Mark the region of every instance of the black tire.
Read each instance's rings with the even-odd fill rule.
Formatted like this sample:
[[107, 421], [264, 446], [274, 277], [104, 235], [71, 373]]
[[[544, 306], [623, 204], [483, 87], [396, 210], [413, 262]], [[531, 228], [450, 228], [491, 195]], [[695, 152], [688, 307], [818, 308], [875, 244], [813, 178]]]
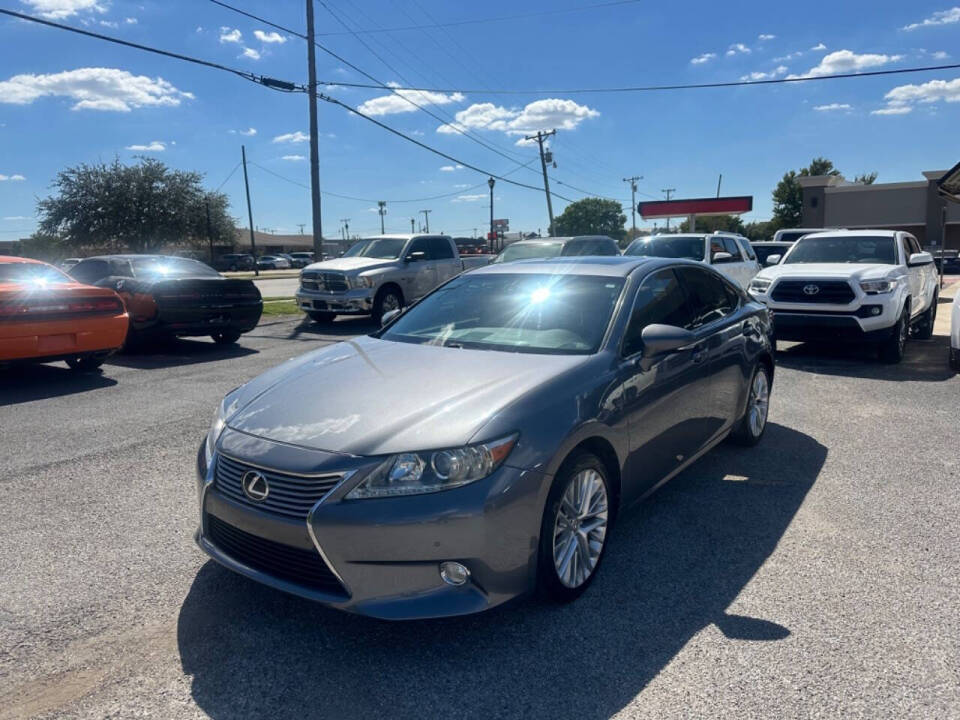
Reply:
[[398, 288], [392, 287], [385, 287], [378, 292], [374, 301], [372, 315], [375, 322], [379, 324], [382, 320], [383, 314], [393, 309], [398, 309], [403, 307], [403, 299], [402, 294]]
[[332, 323], [336, 317], [336, 314], [328, 312], [316, 311], [307, 311], [306, 314], [312, 321], [323, 324]]
[[951, 369], [960, 371], [960, 349], [951, 348], [949, 355], [949, 365]]
[[938, 304], [939, 300], [938, 293], [935, 292], [931, 305], [923, 314], [916, 324], [914, 335], [915, 338], [924, 340], [932, 337], [934, 330]]
[[238, 269], [236, 264], [232, 264], [229, 268], [229, 271], [236, 272]]
[[[748, 390], [748, 398], [745, 412], [729, 435], [731, 441], [739, 445], [750, 447], [756, 445], [762, 438], [767, 425], [771, 384], [770, 371], [764, 363], [759, 363], [753, 372]], [[762, 397], [765, 390], [765, 399]], [[758, 379], [761, 374], [763, 379]]]
[[241, 333], [237, 331], [228, 330], [212, 334], [211, 336], [215, 343], [222, 345], [226, 345], [235, 343], [241, 338]]
[[96, 370], [102, 365], [106, 358], [98, 356], [77, 356], [79, 357], [66, 359], [66, 362], [70, 369], [79, 372], [91, 372]]
[[879, 348], [879, 357], [881, 361], [887, 364], [898, 364], [903, 358], [906, 341], [909, 334], [908, 320], [909, 312], [909, 307], [906, 305], [892, 330], [890, 338], [882, 343]]
[[[542, 520], [538, 556], [538, 593], [549, 600], [557, 602], [571, 602], [584, 593], [593, 581], [599, 571], [607, 547], [614, 514], [610, 503], [613, 496], [607, 477], [608, 472], [602, 461], [592, 453], [582, 452], [566, 461], [555, 477], [547, 500]], [[563, 497], [568, 488], [581, 473], [595, 473], [602, 482], [606, 500], [602, 544], [594, 565], [586, 579], [573, 587], [562, 579], [556, 565], [554, 548], [556, 537], [565, 530], [561, 529], [562, 521], [558, 519], [563, 503]]]

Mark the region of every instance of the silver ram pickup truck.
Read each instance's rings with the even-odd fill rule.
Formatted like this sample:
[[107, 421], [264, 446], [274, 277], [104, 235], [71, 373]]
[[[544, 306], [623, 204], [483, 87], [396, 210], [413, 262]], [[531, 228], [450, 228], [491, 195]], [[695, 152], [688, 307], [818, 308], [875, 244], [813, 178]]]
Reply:
[[490, 256], [477, 256], [462, 260], [453, 239], [445, 235], [398, 234], [377, 236], [360, 240], [341, 257], [311, 264], [303, 269], [296, 297], [298, 306], [315, 322], [330, 322], [338, 315], [371, 315], [378, 323], [384, 313], [407, 306], [428, 293], [436, 287], [462, 272], [489, 263]]

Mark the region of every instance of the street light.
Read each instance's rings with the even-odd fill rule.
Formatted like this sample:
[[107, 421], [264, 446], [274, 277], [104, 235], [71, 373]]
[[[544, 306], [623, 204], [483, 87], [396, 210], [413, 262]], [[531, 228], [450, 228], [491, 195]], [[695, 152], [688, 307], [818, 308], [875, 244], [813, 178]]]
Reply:
[[494, 230], [494, 209], [493, 205], [494, 201], [494, 194], [495, 179], [491, 176], [488, 180], [488, 184], [490, 191], [490, 236], [489, 243], [491, 252], [493, 252], [495, 239]]

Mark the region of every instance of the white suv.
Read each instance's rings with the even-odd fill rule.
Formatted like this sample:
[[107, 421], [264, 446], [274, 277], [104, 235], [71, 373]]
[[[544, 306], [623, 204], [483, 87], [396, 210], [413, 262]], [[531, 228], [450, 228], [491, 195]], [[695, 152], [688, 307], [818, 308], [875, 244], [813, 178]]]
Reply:
[[624, 255], [690, 259], [714, 266], [719, 271], [745, 290], [760, 268], [756, 255], [747, 238], [733, 233], [716, 232], [711, 234], [697, 233], [656, 235], [638, 238], [632, 242], [624, 252]]
[[[937, 309], [938, 285], [936, 269], [930, 253], [922, 252], [915, 237], [906, 232], [883, 230], [842, 230], [809, 234], [797, 241], [778, 263], [761, 271], [750, 283], [749, 292], [773, 311], [775, 338], [781, 340], [816, 341], [868, 341], [878, 343], [881, 359], [887, 362], [899, 362], [912, 328], [916, 337], [927, 338], [932, 334]], [[777, 261], [772, 255], [767, 262]]]

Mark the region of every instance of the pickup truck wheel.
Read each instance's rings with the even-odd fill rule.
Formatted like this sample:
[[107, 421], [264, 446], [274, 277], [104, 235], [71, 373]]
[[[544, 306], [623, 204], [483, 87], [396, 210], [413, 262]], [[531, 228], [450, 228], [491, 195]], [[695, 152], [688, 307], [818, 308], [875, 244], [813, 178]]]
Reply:
[[951, 369], [960, 371], [960, 349], [955, 348], [951, 348], [949, 356], [949, 364]]
[[326, 312], [308, 311], [307, 314], [312, 321], [323, 324], [332, 323], [336, 316], [334, 313]]
[[907, 318], [909, 310], [905, 307], [892, 331], [891, 337], [882, 344], [879, 349], [879, 356], [881, 361], [888, 364], [897, 364], [902, 360], [907, 339], [909, 332]]
[[389, 311], [402, 308], [403, 304], [402, 299], [398, 291], [392, 288], [384, 288], [379, 291], [375, 299], [373, 309], [373, 319], [378, 323], [380, 323], [384, 314]]
[[916, 329], [914, 335], [917, 339], [928, 339], [932, 336], [934, 329], [939, 298], [937, 293], [935, 292], [931, 305], [928, 309], [921, 317], [916, 325]]

